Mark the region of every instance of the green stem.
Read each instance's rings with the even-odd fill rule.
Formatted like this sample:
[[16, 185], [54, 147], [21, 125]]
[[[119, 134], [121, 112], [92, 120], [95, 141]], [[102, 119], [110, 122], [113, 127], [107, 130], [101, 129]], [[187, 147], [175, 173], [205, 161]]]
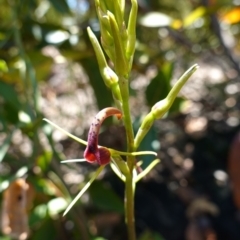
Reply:
[[126, 177], [125, 188], [125, 214], [128, 231], [128, 240], [136, 240], [135, 226], [134, 207], [134, 196], [135, 184], [133, 181], [132, 175], [130, 174]]
[[[134, 197], [135, 183], [133, 180], [133, 175], [132, 177], [134, 167], [135, 165], [135, 157], [133, 156], [128, 156], [127, 158], [127, 162], [129, 170], [129, 174], [126, 176], [125, 189], [125, 214], [128, 231], [128, 239], [131, 240], [135, 240], [136, 238], [135, 228], [134, 207]], [[121, 93], [122, 99], [122, 108], [124, 116], [123, 119], [127, 137], [127, 151], [131, 153], [134, 148], [134, 136], [130, 112], [129, 101], [129, 94], [128, 81], [127, 79], [123, 77], [119, 77], [119, 85]]]
[[[123, 116], [124, 125], [126, 130], [127, 140], [127, 150], [128, 152], [132, 152], [134, 148], [134, 136], [131, 117], [130, 111], [129, 100], [129, 88], [128, 79], [127, 79], [124, 77], [119, 76], [119, 85], [121, 93], [122, 99], [122, 107], [124, 118]], [[128, 156], [127, 161], [129, 168], [129, 169], [131, 173], [133, 169], [135, 164], [135, 158], [132, 156]]]
[[132, 152], [133, 147], [134, 143], [134, 135], [132, 125], [131, 117], [130, 113], [129, 98], [129, 94], [128, 79], [127, 79], [124, 77], [119, 76], [119, 85], [121, 93], [122, 99], [122, 107], [124, 115], [124, 117], [123, 119], [126, 130], [127, 138], [128, 152]]

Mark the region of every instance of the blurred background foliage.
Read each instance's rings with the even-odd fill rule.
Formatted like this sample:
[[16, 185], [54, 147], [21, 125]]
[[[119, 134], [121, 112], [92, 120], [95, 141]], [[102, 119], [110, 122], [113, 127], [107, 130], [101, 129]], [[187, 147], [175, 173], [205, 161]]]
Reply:
[[[234, 0], [139, 0], [139, 14], [137, 28], [137, 42], [132, 74], [130, 78], [131, 105], [135, 131], [138, 127], [141, 118], [153, 104], [166, 96], [172, 84], [189, 66], [198, 63], [200, 68], [184, 89], [167, 116], [162, 120], [157, 121], [141, 145], [141, 149], [158, 151], [162, 161], [156, 169], [138, 185], [136, 195], [136, 224], [139, 240], [167, 240], [240, 239], [239, 194], [236, 188], [240, 182], [238, 175], [239, 167], [239, 139], [231, 144], [239, 129], [240, 105], [240, 69], [239, 65], [240, 53], [240, 0]], [[60, 165], [60, 159], [81, 158], [84, 148], [50, 127], [42, 119], [46, 117], [77, 136], [85, 137], [91, 120], [98, 110], [113, 104], [111, 94], [104, 85], [99, 72], [96, 59], [85, 29], [90, 26], [99, 39], [100, 33], [93, 0], [0, 0], [0, 171], [1, 213], [7, 200], [3, 193], [14, 180], [25, 177], [34, 199], [27, 213], [19, 211], [19, 215], [24, 214], [29, 217], [30, 239], [96, 239], [126, 239], [123, 211], [123, 184], [108, 170], [95, 182], [70, 213], [62, 218], [62, 213], [71, 199], [88, 180], [96, 167], [85, 164]], [[125, 137], [124, 130], [114, 122], [104, 125], [100, 139], [101, 144], [122, 150], [125, 146]], [[141, 158], [144, 168], [153, 159]], [[131, 2], [126, 0], [126, 14], [128, 14]], [[6, 240], [11, 238], [0, 233], [0, 240]], [[14, 200], [16, 196], [16, 190], [9, 195]], [[29, 192], [25, 191], [27, 200]], [[18, 235], [17, 239], [25, 239]]]

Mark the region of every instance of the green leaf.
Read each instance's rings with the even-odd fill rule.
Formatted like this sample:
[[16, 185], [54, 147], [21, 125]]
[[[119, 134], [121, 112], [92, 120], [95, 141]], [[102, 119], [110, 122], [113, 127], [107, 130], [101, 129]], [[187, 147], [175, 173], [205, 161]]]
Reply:
[[49, 215], [54, 217], [55, 216], [61, 212], [66, 208], [68, 204], [66, 200], [64, 198], [60, 197], [59, 198], [55, 198], [49, 201], [47, 205], [48, 207], [48, 211]]
[[6, 236], [0, 236], [0, 240], [11, 240], [11, 238]]
[[36, 79], [38, 79], [40, 81], [47, 79], [48, 75], [49, 77], [49, 72], [51, 72], [51, 70], [53, 63], [53, 59], [49, 57], [45, 56], [40, 52], [36, 51], [30, 51], [32, 52], [28, 52], [28, 57], [29, 57], [32, 64], [35, 70], [36, 74]]
[[89, 190], [90, 195], [94, 205], [98, 207], [103, 210], [108, 211], [114, 211], [122, 214], [124, 213], [124, 209], [123, 202], [116, 194], [113, 190], [104, 183], [100, 181], [95, 181]]
[[15, 175], [15, 179], [24, 177], [24, 175], [25, 177], [28, 171], [29, 170], [27, 166], [24, 166], [19, 169], [18, 170]]
[[18, 115], [19, 119], [20, 122], [26, 124], [31, 124], [31, 118], [28, 113], [24, 112], [25, 111], [20, 111]]
[[183, 27], [185, 27], [185, 28], [191, 25], [197, 20], [205, 15], [206, 15], [207, 11], [208, 10], [204, 7], [203, 6], [199, 7], [195, 9], [186, 17], [185, 18], [183, 21]]
[[160, 159], [156, 159], [150, 163], [147, 167], [134, 178], [135, 183], [137, 182], [147, 175], [160, 161]]
[[16, 109], [20, 109], [20, 103], [17, 96], [18, 96], [18, 95], [13, 86], [5, 83], [1, 81], [0, 82], [0, 94], [5, 100], [7, 102]]
[[64, 0], [50, 0], [51, 3], [55, 9], [59, 12], [63, 14], [69, 14], [70, 12], [69, 6], [68, 5], [66, 1]]
[[[52, 219], [48, 218], [45, 218], [44, 221], [40, 222], [41, 224], [41, 225], [38, 223], [38, 228], [36, 232], [35, 230], [33, 237], [32, 235], [31, 240], [35, 240], [52, 239], [58, 239], [56, 230], [57, 230], [55, 225]], [[40, 226], [39, 228], [39, 224]]]
[[12, 136], [14, 131], [12, 131], [6, 138], [0, 147], [0, 162], [2, 161], [7, 152], [11, 142]]
[[47, 205], [45, 204], [41, 204], [37, 206], [31, 211], [31, 213], [29, 219], [29, 223], [31, 227], [35, 225], [36, 224], [37, 224], [45, 218], [47, 217]]
[[49, 167], [50, 166], [50, 162], [52, 159], [52, 154], [53, 156], [52, 152], [45, 152], [37, 158], [37, 163], [38, 167], [40, 167], [42, 171], [42, 172], [46, 172], [46, 171]]
[[172, 77], [173, 69], [174, 66], [173, 63], [165, 63], [162, 67], [158, 72], [158, 73], [151, 81], [146, 90], [146, 98], [147, 102], [150, 107], [154, 105], [157, 102], [165, 98], [170, 90], [171, 88], [170, 82]]
[[11, 182], [17, 179], [21, 178], [26, 177], [27, 171], [28, 173], [28, 169], [26, 166], [22, 167], [13, 175], [14, 174], [8, 175], [6, 179], [2, 181], [0, 181], [0, 192], [4, 191], [9, 186]]
[[56, 194], [56, 188], [54, 184], [50, 180], [42, 178], [43, 179], [38, 179], [38, 181], [34, 181], [34, 185], [37, 191], [44, 194], [44, 195], [51, 196], [55, 196]]
[[0, 95], [3, 99], [3, 105], [1, 109], [0, 108], [0, 112], [4, 117], [6, 119], [10, 122], [13, 123], [17, 123], [18, 121], [18, 113], [21, 108], [21, 104], [18, 98], [17, 92], [15, 90], [13, 86], [0, 81]]
[[[65, 134], [69, 137], [80, 143], [84, 145], [87, 145], [87, 142], [71, 134], [65, 130], [49, 120], [45, 118], [43, 120], [45, 121], [59, 130]], [[45, 127], [44, 130], [47, 135], [49, 134], [49, 131], [51, 131], [49, 128]]]
[[4, 60], [0, 59], [0, 72], [8, 72], [8, 68], [6, 62]]
[[167, 15], [163, 13], [157, 12], [150, 12], [146, 14], [140, 19], [140, 24], [146, 27], [163, 27], [171, 25], [171, 24], [173, 20]]

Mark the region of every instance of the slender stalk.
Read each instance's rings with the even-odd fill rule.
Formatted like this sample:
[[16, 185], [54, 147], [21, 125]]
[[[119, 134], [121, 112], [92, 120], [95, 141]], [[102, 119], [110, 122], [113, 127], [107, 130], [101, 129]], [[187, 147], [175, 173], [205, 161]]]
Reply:
[[128, 152], [132, 152], [132, 151], [134, 144], [134, 137], [131, 118], [130, 112], [129, 99], [129, 88], [128, 79], [127, 79], [124, 77], [119, 76], [119, 84], [122, 97], [122, 108], [124, 115], [123, 122], [124, 120], [124, 125], [126, 129], [127, 139]]
[[133, 182], [133, 178], [131, 174], [126, 178], [125, 187], [125, 215], [128, 231], [128, 240], [136, 240], [135, 226], [134, 207], [134, 197], [135, 183]]
[[[114, 56], [111, 60], [113, 61], [116, 74], [117, 74], [122, 103], [123, 119], [124, 126], [125, 126], [127, 142], [127, 152], [133, 152], [134, 146], [134, 135], [130, 111], [129, 100], [129, 81], [128, 79], [131, 68], [132, 56], [134, 52], [135, 46], [135, 27], [136, 21], [137, 7], [137, 0], [132, 0], [133, 6], [131, 13], [131, 17], [129, 23], [128, 29], [131, 35], [132, 36], [128, 36], [128, 31], [126, 31], [123, 16], [125, 2], [124, 0], [118, 1], [107, 1], [110, 3], [114, 3], [114, 8], [106, 9], [106, 5], [105, 7], [104, 2], [105, 1], [95, 0], [97, 4], [105, 14], [110, 24], [110, 28], [108, 30], [114, 42]], [[125, 186], [125, 214], [126, 222], [128, 230], [128, 240], [135, 240], [136, 238], [135, 228], [134, 207], [134, 199], [135, 183], [133, 179], [133, 172], [135, 165], [136, 160], [134, 156], [127, 156], [127, 163], [129, 171], [125, 176], [126, 177]], [[107, 29], [101, 28], [102, 36], [107, 37]], [[103, 23], [104, 18], [100, 18], [100, 21]], [[126, 40], [128, 41], [126, 45]]]
[[[129, 173], [127, 177], [126, 176], [125, 189], [125, 214], [128, 231], [128, 239], [131, 240], [135, 240], [136, 238], [135, 227], [134, 206], [134, 194], [135, 184], [133, 181], [133, 175], [132, 177], [133, 170], [135, 163], [135, 157], [131, 156], [127, 156], [127, 162], [129, 169]], [[124, 115], [123, 119], [125, 128], [126, 129], [127, 139], [127, 148], [128, 152], [132, 152], [134, 148], [134, 136], [130, 112], [129, 101], [129, 94], [128, 81], [127, 79], [122, 77], [123, 78], [119, 80], [120, 89], [122, 97], [122, 108]]]

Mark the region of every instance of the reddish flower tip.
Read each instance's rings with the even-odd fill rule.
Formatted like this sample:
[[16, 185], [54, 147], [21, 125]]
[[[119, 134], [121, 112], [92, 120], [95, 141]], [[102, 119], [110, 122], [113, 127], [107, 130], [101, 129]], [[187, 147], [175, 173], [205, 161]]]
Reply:
[[93, 163], [98, 163], [99, 165], [103, 165], [108, 164], [111, 160], [111, 158], [110, 153], [108, 149], [103, 147], [98, 147], [98, 136], [100, 128], [104, 120], [108, 117], [114, 115], [119, 119], [121, 119], [122, 115], [121, 111], [116, 108], [110, 107], [109, 107], [102, 110], [95, 116], [94, 120], [91, 125], [88, 136], [88, 144], [86, 148], [84, 153], [84, 157], [88, 162]]

